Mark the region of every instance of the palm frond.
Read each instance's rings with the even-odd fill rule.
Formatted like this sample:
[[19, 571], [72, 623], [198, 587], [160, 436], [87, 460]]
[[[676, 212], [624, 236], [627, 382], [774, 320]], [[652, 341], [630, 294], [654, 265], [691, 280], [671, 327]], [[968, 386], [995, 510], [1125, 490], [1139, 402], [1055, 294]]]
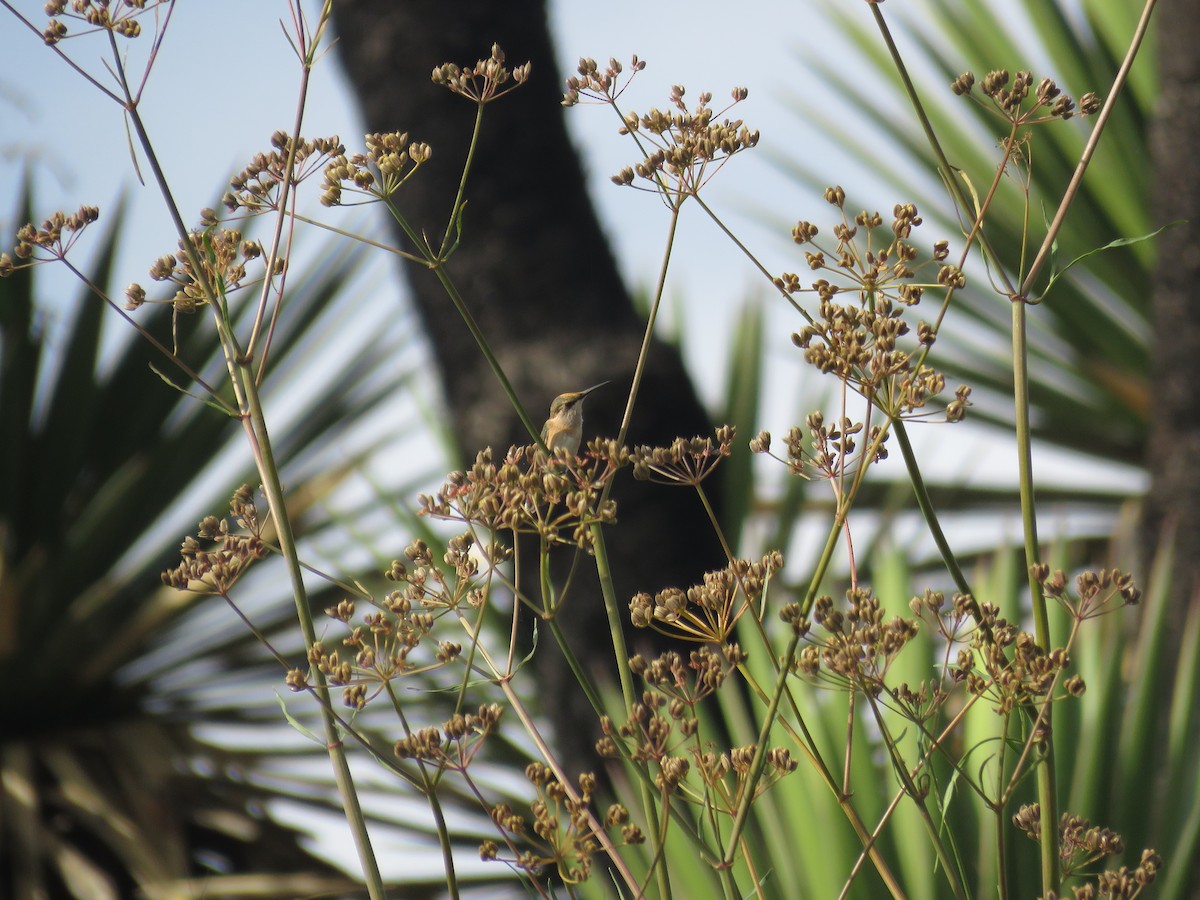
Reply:
[[[275, 697], [284, 673], [220, 601], [164, 588], [159, 574], [178, 560], [178, 539], [205, 515], [222, 512], [234, 485], [253, 476], [240, 427], [194, 398], [164, 386], [153, 373], [169, 367], [143, 339], [122, 341], [112, 350], [101, 339], [106, 306], [91, 294], [54, 313], [65, 320], [52, 343], [46, 336], [47, 301], [39, 300], [32, 269], [0, 281], [0, 416], [4, 433], [0, 497], [0, 716], [7, 724], [0, 742], [5, 791], [0, 819], [0, 867], [5, 895], [165, 896], [187, 883], [195, 894], [234, 885], [253, 896], [293, 896], [298, 892], [349, 889], [355, 882], [304, 849], [302, 832], [267, 813], [271, 803], [285, 799], [326, 810], [330, 805], [323, 792], [273, 785], [263, 775], [276, 761], [269, 736], [232, 750], [213, 743], [212, 736], [280, 719]], [[296, 410], [276, 437], [293, 477], [331, 450], [330, 436], [381, 407], [409, 374], [394, 363], [407, 339], [397, 328], [341, 329], [361, 253], [329, 253], [313, 270], [293, 272], [287, 311], [274, 335], [272, 350], [277, 382], [303, 384], [303, 394], [270, 391], [266, 403]], [[287, 654], [297, 651], [293, 605], [267, 560], [253, 578], [244, 612]], [[221, 371], [219, 345], [199, 316], [178, 321], [180, 353], [199, 371]], [[307, 541], [320, 543], [336, 526], [323, 501], [352, 470], [326, 480], [317, 495], [294, 493]], [[358, 343], [348, 360], [305, 382], [316, 344], [337, 332]], [[119, 213], [107, 231], [89, 278], [112, 293], [112, 266], [123, 231]], [[135, 313], [140, 323], [170, 346], [173, 326], [171, 307], [150, 304]], [[314, 580], [313, 605], [328, 605], [335, 589]], [[324, 761], [324, 746], [304, 750], [313, 760]]]
[[[1036, 439], [1104, 459], [1139, 464], [1148, 422], [1149, 310], [1149, 244], [1134, 244], [1091, 256], [1060, 280], [1031, 318], [1031, 391]], [[948, 85], [960, 72], [1031, 67], [1076, 97], [1088, 90], [1104, 93], [1114, 75], [1136, 10], [1113, 11], [1107, 4], [1085, 4], [1082, 19], [1063, 3], [1026, 2], [1025, 15], [998, 15], [987, 3], [932, 0], [921, 9], [891, 16], [910, 64], [926, 75], [924, 104], [949, 160], [979, 189], [990, 180], [999, 156], [993, 119], [982, 107], [951, 95]], [[928, 239], [961, 233], [961, 221], [970, 211], [947, 215], [946, 193], [935, 178], [931, 152], [912, 116], [884, 114], [909, 107], [870, 20], [827, 5], [852, 49], [850, 55], [807, 57], [800, 64], [840, 101], [834, 106], [818, 106], [805, 95], [795, 96], [796, 110], [812, 128], [833, 139], [847, 158], [889, 182], [922, 210]], [[1145, 127], [1153, 97], [1153, 55], [1145, 54], [1136, 65], [1137, 77], [1111, 123], [1060, 240], [1060, 267], [1083, 253], [1117, 240], [1149, 233]], [[971, 384], [980, 394], [973, 416], [1007, 426], [1011, 420], [1011, 382], [1007, 358], [1008, 302], [987, 290], [988, 273], [975, 268], [965, 300], [952, 309], [939, 336], [935, 362], [951, 376]], [[1032, 207], [1010, 182], [997, 198], [987, 232], [1014, 273], [1020, 268], [1027, 214], [1031, 240], [1037, 240], [1048, 212], [1065, 186], [1087, 134], [1087, 124], [1075, 121], [1037, 130], [1029, 175]], [[804, 160], [777, 158], [783, 172], [821, 188], [838, 174], [816, 171]], [[865, 196], [855, 204], [879, 203]]]

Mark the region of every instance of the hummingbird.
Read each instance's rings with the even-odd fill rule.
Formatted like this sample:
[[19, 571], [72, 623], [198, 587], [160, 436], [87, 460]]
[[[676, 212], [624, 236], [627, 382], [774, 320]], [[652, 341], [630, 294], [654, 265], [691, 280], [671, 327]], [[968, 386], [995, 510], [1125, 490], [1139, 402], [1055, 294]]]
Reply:
[[572, 455], [577, 455], [581, 443], [583, 418], [583, 400], [593, 391], [611, 382], [606, 381], [581, 391], [564, 393], [555, 398], [549, 409], [549, 416], [544, 425], [541, 432], [542, 441], [551, 452], [561, 448], [566, 450]]

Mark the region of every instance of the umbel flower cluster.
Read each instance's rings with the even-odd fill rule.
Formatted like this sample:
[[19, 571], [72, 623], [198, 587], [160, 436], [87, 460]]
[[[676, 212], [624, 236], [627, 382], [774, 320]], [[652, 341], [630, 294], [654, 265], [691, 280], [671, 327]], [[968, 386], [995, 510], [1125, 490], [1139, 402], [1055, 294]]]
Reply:
[[[1094, 825], [1087, 819], [1074, 814], [1064, 813], [1059, 818], [1059, 836], [1060, 858], [1065, 875], [1087, 872], [1098, 860], [1125, 852], [1125, 842], [1120, 835], [1107, 828]], [[1142, 851], [1137, 865], [1132, 868], [1126, 866], [1099, 872], [1095, 882], [1086, 883], [1072, 890], [1073, 900], [1098, 900], [1102, 898], [1136, 898], [1149, 885], [1154, 882], [1163, 863], [1161, 856], [1153, 850], [1147, 849]], [[1041, 828], [1041, 809], [1039, 804], [1033, 803], [1022, 807], [1013, 817], [1013, 824], [1031, 840], [1040, 840]]]
[[757, 615], [770, 576], [783, 567], [783, 555], [775, 550], [763, 557], [761, 561], [735, 560], [724, 568], [705, 574], [702, 582], [685, 590], [675, 587], [665, 588], [653, 597], [645, 592], [635, 595], [629, 605], [632, 624], [637, 628], [652, 628], [671, 637], [688, 641], [708, 642], [723, 645], [729, 640], [739, 619], [748, 612]]
[[38, 226], [28, 222], [19, 228], [16, 235], [17, 242], [12, 253], [0, 253], [0, 277], [7, 277], [18, 269], [46, 262], [63, 260], [88, 226], [99, 220], [100, 210], [93, 206], [82, 206], [75, 213], [67, 214], [58, 210]]
[[324, 169], [321, 203], [326, 206], [346, 205], [342, 191], [347, 190], [366, 196], [366, 202], [390, 197], [431, 157], [432, 151], [428, 144], [410, 141], [406, 132], [368, 134], [365, 139], [367, 152], [346, 155], [343, 147], [329, 159]]
[[[209, 515], [199, 525], [196, 537], [187, 536], [180, 547], [181, 561], [178, 566], [162, 573], [163, 584], [194, 593], [227, 596], [252, 563], [264, 558], [268, 551], [263, 537], [264, 525], [259, 516], [252, 488], [243, 484], [231, 497], [228, 520]], [[205, 544], [214, 545], [207, 550]]]
[[1031, 125], [1056, 119], [1065, 120], [1072, 118], [1077, 112], [1084, 117], [1097, 113], [1102, 105], [1100, 98], [1093, 92], [1087, 92], [1080, 97], [1078, 106], [1069, 95], [1064, 94], [1051, 78], [1042, 78], [1034, 88], [1032, 73], [1026, 70], [1017, 71], [1013, 77], [1005, 68], [988, 72], [979, 85], [984, 100], [973, 93], [976, 82], [975, 75], [968, 71], [961, 74], [950, 85], [954, 93], [961, 96], [969, 96], [1004, 119], [1016, 125]]
[[[189, 232], [186, 245], [182, 240], [176, 253], [163, 255], [152, 264], [149, 275], [155, 281], [173, 284], [178, 288], [168, 301], [177, 313], [192, 313], [209, 302], [215, 288], [218, 295], [226, 296], [255, 282], [248, 281], [246, 264], [263, 256], [262, 244], [253, 240], [244, 240], [241, 230], [213, 227], [204, 230]], [[136, 309], [148, 300], [145, 288], [136, 281], [126, 288], [126, 309]], [[280, 275], [286, 270], [286, 261], [281, 257], [275, 260], [273, 274]], [[212, 212], [205, 210], [206, 219]], [[195, 265], [196, 261], [201, 265], [198, 271]]]
[[527, 82], [532, 69], [531, 62], [509, 69], [505, 65], [506, 57], [499, 44], [493, 43], [489, 58], [477, 61], [474, 67], [461, 68], [453, 63], [446, 63], [435, 68], [431, 76], [434, 84], [442, 86], [481, 105], [491, 102]]
[[[923, 221], [913, 203], [896, 204], [885, 231], [883, 217], [877, 212], [847, 213], [845, 191], [836, 185], [825, 190], [824, 199], [838, 210], [842, 219], [833, 229], [834, 244], [826, 246], [819, 240], [820, 228], [809, 221], [800, 221], [792, 230], [793, 241], [804, 247], [809, 270], [828, 274], [803, 287], [799, 274], [785, 273], [774, 280], [777, 288], [789, 297], [812, 291], [818, 300], [816, 317], [805, 313], [810, 322], [792, 337], [794, 344], [804, 351], [805, 360], [822, 372], [833, 375], [893, 418], [909, 416], [925, 407], [929, 399], [944, 390], [944, 376], [922, 361], [936, 339], [936, 327], [924, 321], [917, 325], [915, 346], [905, 348], [900, 341], [911, 332], [904, 312], [920, 303], [927, 289], [936, 286], [951, 292], [963, 288], [967, 280], [959, 267], [947, 261], [950, 246], [943, 239], [934, 243], [931, 253], [922, 261], [910, 235]], [[970, 389], [962, 386], [945, 412], [948, 421], [957, 421], [965, 415]], [[927, 269], [933, 269], [934, 279], [921, 281], [918, 276]]]
[[745, 126], [742, 120], [725, 117], [728, 111], [748, 97], [747, 88], [737, 87], [731, 91], [731, 102], [719, 111], [711, 108], [712, 92], [702, 92], [694, 109], [685, 102], [686, 88], [680, 84], [671, 87], [669, 110], [653, 108], [643, 115], [633, 111], [621, 113], [616, 102], [633, 77], [646, 66], [636, 55], [631, 61], [628, 77], [622, 82], [623, 65], [615, 59], [610, 59], [607, 69], [601, 70], [594, 59], [584, 58], [579, 61], [576, 75], [567, 79], [563, 105], [569, 107], [586, 100], [612, 105], [622, 118], [620, 133], [633, 138], [643, 156], [635, 165], [625, 167], [611, 178], [614, 183], [658, 193], [668, 207], [677, 208], [688, 197], [696, 195], [733, 156], [758, 144], [760, 133]]
[[[569, 885], [589, 879], [594, 857], [600, 849], [590, 808], [596, 789], [596, 777], [586, 772], [579, 777], [577, 791], [568, 791], [551, 769], [537, 761], [526, 766], [525, 777], [534, 788], [537, 798], [530, 803], [531, 819], [518, 813], [507, 803], [496, 803], [490, 810], [491, 819], [500, 831], [510, 851], [506, 856], [495, 840], [485, 840], [479, 849], [483, 861], [501, 861], [530, 873], [537, 873], [551, 867]], [[611, 804], [603, 821], [604, 828], [619, 829], [624, 843], [634, 845], [643, 843], [645, 838], [638, 826], [630, 821], [629, 812], [622, 804]]]
[[231, 178], [229, 189], [221, 200], [227, 211], [254, 214], [279, 210], [284, 193], [321, 170], [327, 160], [345, 154], [345, 148], [337, 135], [308, 139], [295, 139], [285, 131], [277, 130], [270, 137], [271, 151], [256, 153], [249, 164]]
[[[68, 0], [49, 0], [45, 4], [44, 11], [50, 18], [42, 34], [43, 39], [47, 45], [54, 45], [68, 37], [99, 30], [108, 31], [115, 35], [131, 39], [139, 37], [141, 33], [141, 26], [137, 19], [144, 13], [171, 0]], [[71, 35], [64, 19], [76, 21], [87, 27], [84, 31]]]
[[546, 544], [570, 544], [586, 549], [593, 544], [592, 524], [610, 524], [616, 521], [616, 503], [603, 497], [604, 488], [629, 458], [629, 452], [610, 440], [592, 440], [583, 458], [573, 459], [561, 450], [552, 456], [534, 445], [512, 447], [498, 464], [490, 447], [479, 453], [472, 468], [452, 474], [437, 495], [419, 497], [420, 514], [440, 519], [469, 523], [492, 533], [535, 534]]

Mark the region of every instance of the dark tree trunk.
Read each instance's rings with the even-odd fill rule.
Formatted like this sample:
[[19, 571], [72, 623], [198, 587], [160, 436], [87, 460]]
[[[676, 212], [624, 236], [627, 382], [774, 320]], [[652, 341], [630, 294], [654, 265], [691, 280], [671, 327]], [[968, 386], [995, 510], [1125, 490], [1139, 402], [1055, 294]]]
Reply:
[[[1196, 150], [1200, 137], [1200, 20], [1193, 0], [1162, 0], [1157, 7], [1160, 101], [1150, 135], [1151, 164], [1157, 174], [1152, 201], [1152, 219], [1157, 224], [1186, 220], [1185, 224], [1169, 229], [1160, 236], [1153, 288], [1155, 350], [1151, 385], [1154, 404], [1147, 458], [1152, 481], [1145, 509], [1145, 541], [1148, 563], [1164, 534], [1174, 540], [1166, 640], [1163, 648], [1165, 661], [1157, 693], [1157, 745], [1160, 756], [1165, 758], [1177, 659], [1189, 613], [1200, 600], [1200, 241], [1200, 158]], [[1192, 865], [1185, 893], [1193, 897], [1200, 888], [1200, 871]], [[1160, 777], [1157, 789], [1163, 793], [1179, 790]], [[1154, 835], [1157, 847], [1169, 843], [1175, 836]], [[1147, 771], [1155, 771], [1154, 761], [1147, 760]]]
[[1160, 224], [1186, 219], [1185, 225], [1166, 230], [1158, 240], [1159, 255], [1153, 287], [1156, 349], [1152, 381], [1155, 406], [1147, 455], [1152, 480], [1147, 507], [1147, 541], [1154, 544], [1165, 524], [1174, 533], [1175, 557], [1171, 589], [1173, 650], [1177, 652], [1184, 618], [1200, 587], [1200, 246], [1197, 225], [1200, 220], [1200, 157], [1196, 149], [1200, 136], [1200, 22], [1193, 0], [1162, 0], [1157, 8], [1161, 97], [1149, 140], [1154, 169], [1159, 174], [1152, 202], [1153, 221]]
[[[457, 187], [473, 123], [474, 105], [429, 81], [433, 68], [445, 62], [471, 66], [499, 42], [511, 66], [532, 61], [531, 81], [488, 109], [468, 188], [463, 240], [447, 268], [527, 408], [539, 425], [554, 395], [611, 379], [615, 384], [588, 397], [584, 437], [616, 434], [643, 331], [588, 198], [580, 165], [566, 133], [561, 94], [543, 2], [478, 0], [337, 0], [334, 5], [341, 61], [356, 88], [370, 131], [404, 131], [433, 147], [433, 158], [398, 194], [398, 204], [417, 227], [440, 237]], [[649, 487], [626, 478], [615, 493], [620, 524], [606, 533], [621, 606], [636, 592], [692, 583], [724, 559], [694, 495], [688, 491]], [[407, 276], [431, 341], [456, 439], [469, 460], [479, 448], [530, 442], [454, 308], [431, 272], [409, 265]], [[655, 343], [630, 432], [629, 443], [667, 443], [676, 435], [705, 434], [710, 427], [674, 347]], [[594, 571], [577, 574], [563, 619], [575, 649], [597, 671], [614, 672], [611, 645]], [[581, 766], [598, 733], [594, 715], [586, 708], [573, 720], [559, 718], [560, 736], [576, 737], [575, 746], [564, 746], [574, 766]], [[542, 698], [551, 713], [561, 713], [577, 690]], [[571, 681], [566, 672], [545, 678], [548, 691]]]

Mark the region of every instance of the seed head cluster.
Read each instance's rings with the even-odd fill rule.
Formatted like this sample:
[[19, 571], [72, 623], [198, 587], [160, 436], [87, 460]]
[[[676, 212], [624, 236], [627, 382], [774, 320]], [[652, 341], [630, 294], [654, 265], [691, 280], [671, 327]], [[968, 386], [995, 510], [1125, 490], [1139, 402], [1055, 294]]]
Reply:
[[321, 169], [326, 159], [344, 153], [344, 147], [337, 136], [295, 140], [286, 131], [278, 130], [271, 135], [271, 151], [256, 153], [248, 165], [230, 179], [230, 190], [221, 199], [227, 211], [254, 214], [278, 210], [285, 186], [289, 189], [299, 184]]
[[1032, 72], [1021, 70], [1012, 75], [1005, 68], [988, 72], [979, 85], [983, 100], [973, 92], [976, 82], [975, 75], [968, 71], [958, 76], [950, 85], [954, 93], [961, 96], [970, 96], [1014, 126], [1034, 125], [1055, 120], [1068, 120], [1077, 113], [1085, 117], [1098, 112], [1102, 105], [1101, 99], [1090, 91], [1080, 96], [1078, 105], [1049, 78], [1043, 78], [1034, 86]]
[[671, 87], [668, 110], [653, 108], [644, 114], [620, 111], [618, 100], [634, 76], [645, 68], [645, 62], [634, 56], [629, 64], [628, 77], [621, 78], [625, 68], [614, 57], [603, 72], [593, 58], [580, 58], [576, 74], [567, 79], [563, 105], [570, 107], [587, 100], [611, 106], [621, 119], [619, 133], [631, 137], [639, 150], [640, 160], [611, 177], [614, 184], [633, 187], [658, 194], [669, 208], [676, 209], [690, 196], [695, 196], [734, 155], [758, 145], [760, 133], [745, 126], [742, 120], [727, 118], [726, 113], [749, 96], [746, 87], [736, 87], [731, 92], [731, 102], [720, 110], [711, 109], [712, 93], [702, 92], [694, 108], [689, 108], [685, 99], [686, 89], [681, 84]]
[[445, 63], [435, 68], [432, 73], [432, 83], [445, 87], [452, 92], [463, 96], [481, 105], [488, 103], [524, 84], [528, 79], [531, 72], [531, 63], [527, 62], [510, 70], [505, 65], [506, 57], [499, 44], [493, 44], [489, 58], [480, 60], [472, 67], [463, 68], [451, 63]]
[[757, 146], [761, 133], [745, 126], [742, 120], [723, 117], [731, 108], [746, 99], [748, 92], [746, 88], [736, 88], [731, 92], [732, 102], [718, 112], [711, 109], [712, 93], [702, 92], [694, 109], [689, 109], [685, 101], [685, 87], [675, 84], [669, 97], [673, 110], [653, 109], [642, 115], [632, 112], [624, 114], [620, 133], [636, 137], [644, 157], [634, 165], [625, 167], [611, 178], [614, 183], [658, 193], [669, 207], [676, 208], [690, 196], [695, 195], [737, 154]]
[[[140, 36], [141, 28], [138, 17], [147, 11], [168, 3], [172, 0], [50, 0], [44, 4], [44, 11], [50, 18], [41, 36], [47, 45], [54, 45], [69, 37], [74, 37], [93, 31], [107, 31], [117, 36], [134, 39]], [[85, 30], [71, 33], [64, 19], [76, 21], [86, 26]]]
[[766, 555], [759, 562], [737, 559], [722, 569], [706, 573], [702, 582], [685, 590], [675, 587], [666, 588], [653, 596], [643, 592], [634, 596], [629, 604], [632, 624], [637, 628], [652, 628], [662, 633], [682, 640], [723, 644], [728, 641], [738, 621], [746, 612], [758, 610], [771, 575], [783, 567], [783, 554], [775, 551]]
[[577, 68], [577, 74], [568, 77], [562, 105], [566, 107], [574, 106], [585, 101], [612, 105], [623, 93], [637, 73], [645, 69], [646, 63], [634, 55], [631, 59], [626, 77], [624, 64], [611, 57], [606, 68], [602, 71], [594, 58], [580, 58]]
[[[515, 812], [508, 803], [497, 804], [491, 808], [491, 819], [500, 830], [510, 850], [509, 855], [503, 855], [496, 841], [488, 840], [481, 845], [480, 856], [485, 861], [502, 861], [532, 874], [551, 868], [569, 885], [583, 881], [590, 877], [594, 857], [600, 849], [589, 813], [596, 787], [596, 778], [590, 773], [580, 774], [577, 791], [568, 791], [554, 773], [542, 763], [534, 762], [526, 766], [525, 777], [533, 786], [537, 796], [530, 806], [531, 820]], [[639, 828], [630, 822], [628, 810], [615, 803], [607, 812], [603, 823], [610, 828], [621, 828], [625, 843], [641, 844], [644, 838]]]
[[346, 155], [343, 148], [330, 157], [324, 169], [321, 203], [326, 206], [348, 206], [343, 196], [345, 190], [370, 198], [365, 202], [388, 199], [431, 158], [432, 151], [428, 144], [410, 141], [406, 132], [368, 134], [365, 139], [367, 152]]
[[[1087, 877], [1088, 881], [1071, 889], [1074, 900], [1095, 900], [1139, 897], [1146, 887], [1154, 882], [1163, 863], [1161, 856], [1151, 848], [1143, 850], [1137, 865], [1131, 869], [1126, 866], [1093, 874], [1094, 864], [1106, 857], [1125, 853], [1125, 844], [1122, 836], [1107, 828], [1094, 825], [1084, 817], [1064, 812], [1059, 819], [1059, 855], [1063, 875]], [[1021, 806], [1012, 819], [1014, 826], [1032, 840], [1041, 842], [1041, 809], [1038, 803]]]
[[610, 524], [616, 521], [616, 503], [610, 499], [602, 499], [603, 489], [629, 458], [628, 451], [617, 446], [615, 441], [593, 440], [584, 456], [567, 465], [562, 455], [549, 455], [535, 445], [511, 448], [498, 465], [490, 448], [479, 453], [473, 466], [465, 471], [452, 473], [437, 495], [419, 497], [420, 514], [443, 520], [471, 523], [492, 533], [535, 534], [547, 544], [572, 544], [586, 550], [593, 544], [592, 524]]
[[[850, 218], [845, 208], [845, 190], [835, 186], [825, 189], [825, 200], [840, 211], [841, 221], [832, 229], [836, 244], [827, 247], [819, 241], [820, 229], [810, 221], [800, 221], [792, 230], [794, 242], [808, 248], [804, 254], [810, 270], [829, 273], [804, 288], [799, 275], [786, 272], [774, 280], [777, 288], [789, 297], [808, 292], [817, 294], [817, 316], [808, 315], [809, 323], [791, 338], [804, 352], [805, 360], [822, 372], [834, 376], [892, 417], [912, 416], [945, 388], [944, 376], [921, 361], [937, 337], [933, 325], [918, 322], [916, 342], [906, 347], [902, 341], [910, 332], [906, 310], [918, 305], [929, 288], [957, 291], [967, 284], [960, 268], [948, 262], [949, 246], [945, 240], [936, 241], [929, 256], [922, 262], [910, 235], [923, 221], [912, 203], [896, 204], [887, 230], [879, 212], [861, 211]], [[959, 388], [954, 404], [946, 409], [947, 420], [958, 421], [965, 413], [969, 388]], [[935, 269], [933, 281], [918, 281], [918, 274], [927, 269]]]
[[809, 642], [796, 657], [795, 670], [806, 678], [875, 695], [884, 691], [889, 667], [899, 652], [918, 634], [917, 622], [897, 616], [887, 618], [877, 597], [867, 588], [858, 587], [847, 590], [845, 611], [835, 609], [833, 598], [826, 596], [819, 597], [814, 605], [813, 620], [823, 631], [823, 635], [809, 634]]
[[[725, 814], [733, 815], [747, 786], [757, 745], [742, 746], [723, 751], [700, 739], [698, 708], [747, 658], [738, 645], [732, 642], [719, 649], [707, 645], [692, 651], [686, 659], [677, 651], [669, 651], [650, 661], [636, 655], [630, 661], [631, 670], [647, 687], [621, 726], [605, 715], [601, 720], [602, 737], [597, 743], [597, 751], [602, 757], [628, 759], [651, 766], [657, 790], [698, 805], [709, 804]], [[764, 759], [764, 776], [754, 785], [755, 798], [797, 767], [785, 748], [769, 748]], [[704, 788], [700, 789], [688, 777], [694, 770]]]
[[[263, 257], [263, 247], [256, 241], [243, 239], [242, 232], [236, 229], [213, 227], [202, 231], [194, 231], [188, 234], [188, 247], [181, 241], [177, 253], [160, 256], [152, 265], [148, 273], [152, 280], [177, 285], [177, 290], [169, 300], [177, 313], [192, 313], [210, 301], [204, 285], [212, 286], [224, 297], [256, 282], [247, 280], [246, 264]], [[146, 291], [139, 283], [132, 283], [126, 290], [126, 307], [133, 310], [146, 301]], [[281, 257], [275, 260], [274, 275], [283, 274], [287, 262]], [[193, 260], [199, 260], [202, 267], [199, 278]]]
[[715, 439], [706, 437], [678, 438], [666, 447], [639, 446], [630, 453], [634, 478], [665, 484], [697, 486], [707, 478], [721, 461], [731, 455], [736, 433], [732, 426], [726, 425], [716, 428]]
[[81, 206], [76, 212], [68, 214], [58, 210], [37, 226], [32, 223], [27, 223], [19, 228], [16, 235], [17, 242], [12, 255], [7, 252], [0, 254], [0, 277], [7, 277], [17, 270], [41, 263], [66, 259], [67, 254], [89, 226], [99, 219], [100, 210], [93, 206]]
[[[227, 519], [209, 516], [200, 522], [196, 537], [188, 535], [181, 544], [181, 561], [176, 567], [162, 573], [162, 583], [174, 588], [200, 594], [227, 596], [252, 563], [265, 557], [268, 550], [262, 536], [263, 526], [258, 514], [253, 491], [248, 485], [242, 485], [233, 495], [230, 504], [230, 515]], [[235, 531], [229, 520], [241, 531]], [[214, 545], [206, 550], [205, 544]]]
[[487, 704], [479, 707], [476, 713], [457, 713], [440, 726], [420, 729], [394, 742], [394, 753], [401, 759], [416, 759], [431, 763], [441, 769], [464, 772], [482, 748], [485, 739], [497, 729], [504, 709], [497, 704]]

